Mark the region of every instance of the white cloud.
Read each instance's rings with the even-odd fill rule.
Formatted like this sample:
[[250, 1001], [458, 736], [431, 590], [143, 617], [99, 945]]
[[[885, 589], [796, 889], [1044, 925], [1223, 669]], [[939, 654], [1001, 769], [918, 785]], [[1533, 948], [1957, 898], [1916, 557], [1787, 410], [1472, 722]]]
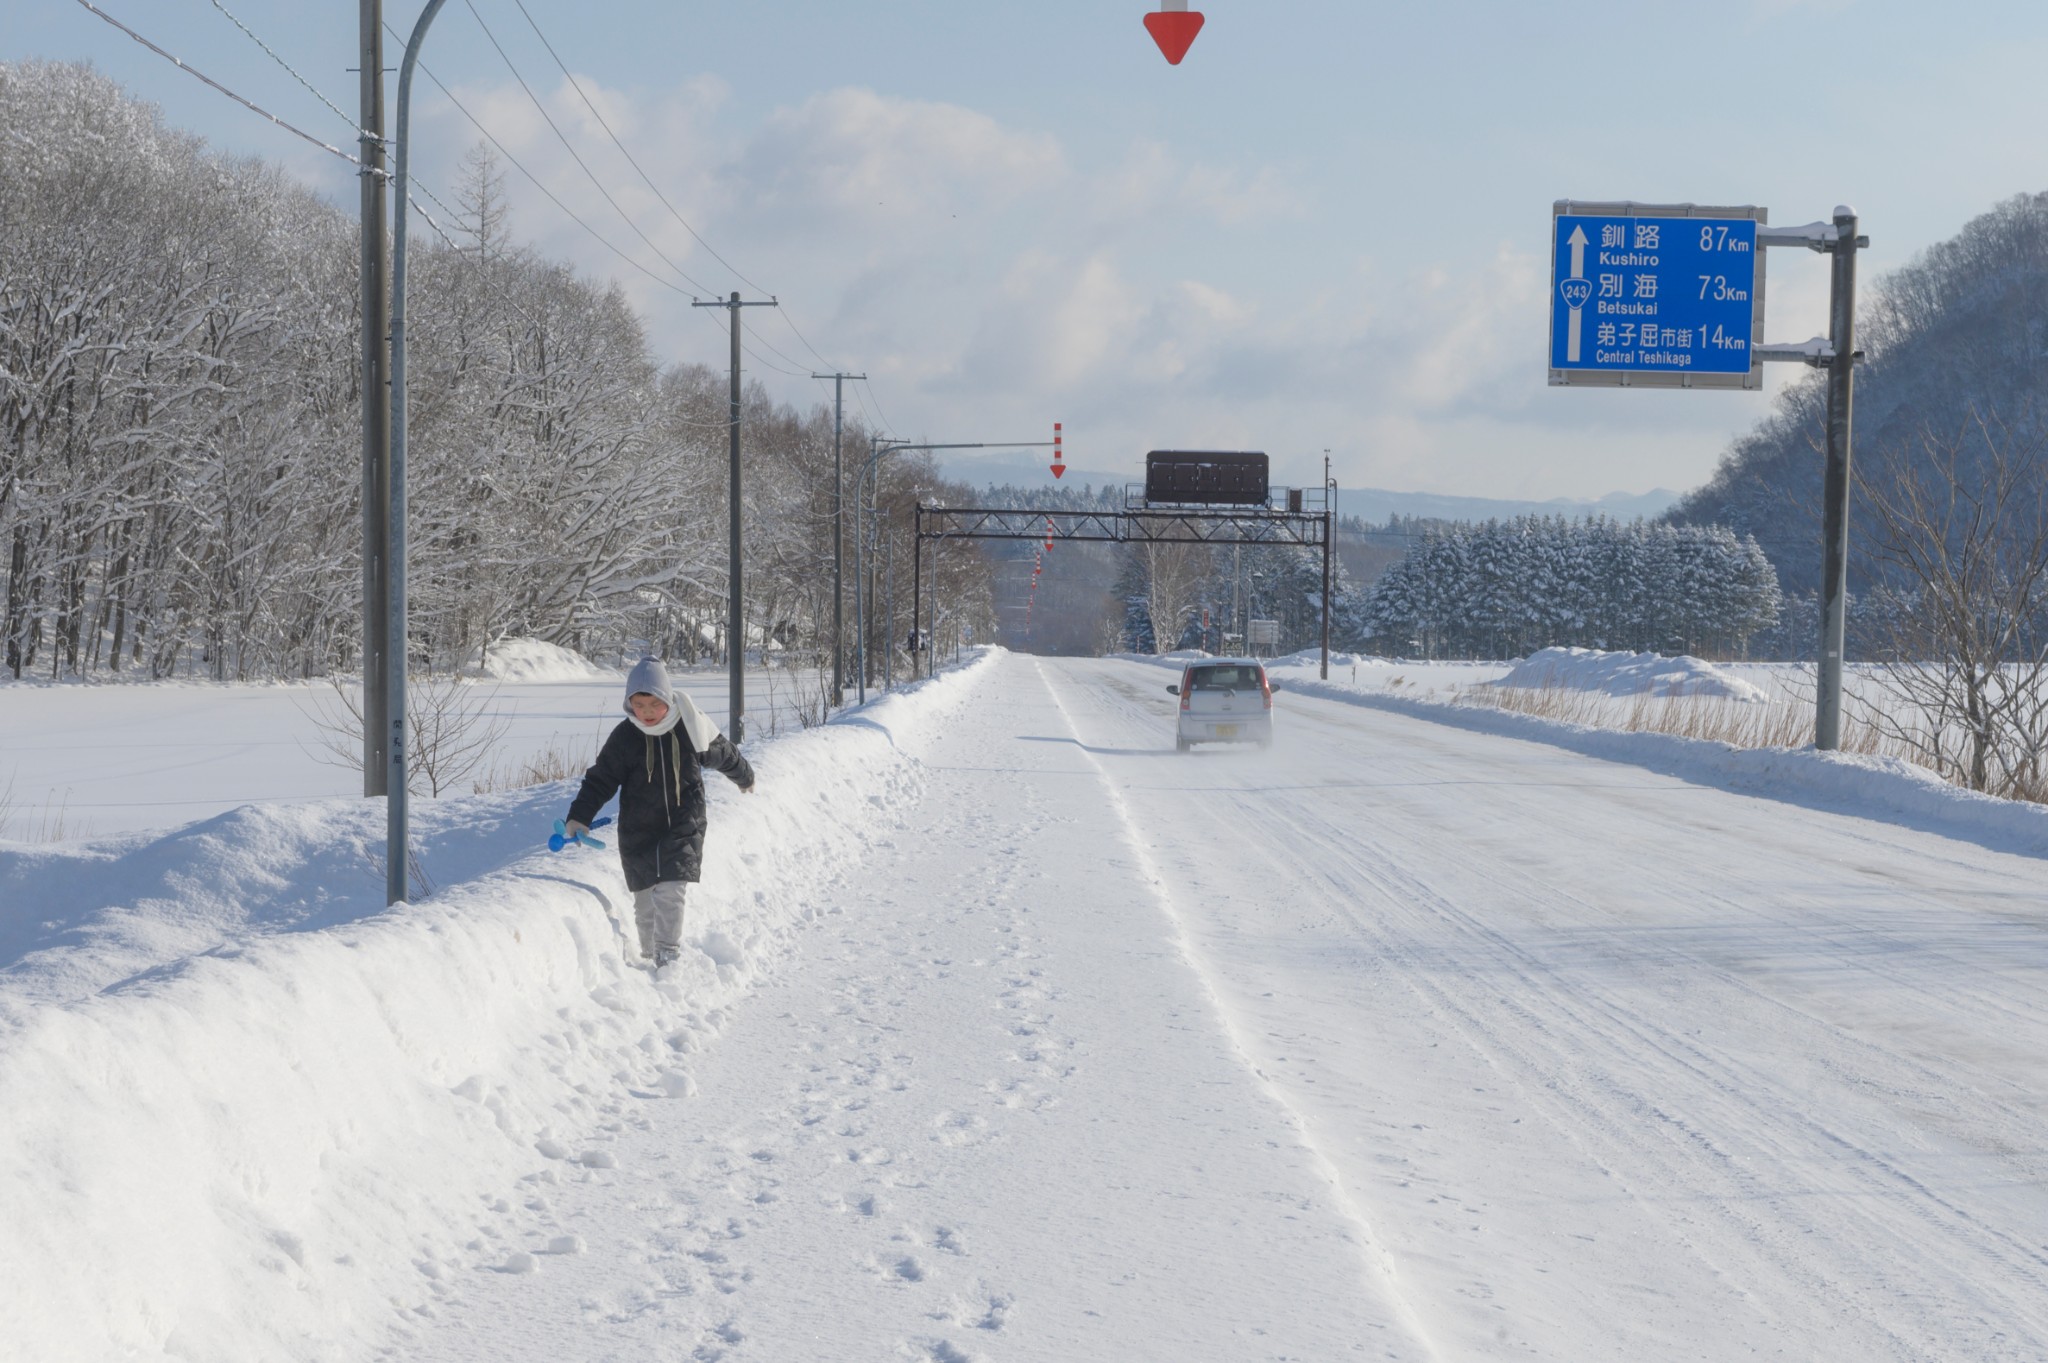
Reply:
[[[1367, 257], [1302, 262], [1272, 244], [1290, 223], [1314, 221], [1315, 207], [1278, 165], [1193, 162], [1158, 140], [1132, 139], [1109, 162], [1077, 167], [1058, 140], [956, 105], [900, 99], [857, 87], [826, 91], [735, 131], [725, 86], [704, 80], [650, 98], [583, 84], [675, 206], [762, 288], [776, 292], [825, 355], [874, 376], [890, 415], [907, 431], [968, 441], [1039, 432], [1056, 418], [1068, 422], [1070, 459], [1083, 467], [1126, 468], [1147, 447], [1178, 443], [1269, 448], [1294, 478], [1308, 477], [1323, 447], [1337, 449], [1347, 483], [1510, 493], [1602, 492], [1631, 485], [1625, 463], [1565, 459], [1566, 425], [1588, 411], [1544, 387], [1546, 270], [1540, 256], [1508, 244], [1481, 261], [1427, 260], [1396, 270]], [[625, 286], [669, 355], [719, 365], [725, 352], [703, 315], [590, 240], [530, 190], [514, 185], [515, 230]], [[463, 93], [511, 149], [606, 236], [658, 274], [666, 270], [597, 195], [516, 86]], [[715, 293], [735, 285], [616, 154], [575, 92], [549, 91], [549, 109], [640, 230]], [[745, 321], [807, 375], [814, 358], [768, 313]], [[816, 401], [810, 384], [774, 374], [769, 354], [768, 382], [789, 400]], [[1617, 426], [1654, 419], [1622, 399]], [[1700, 431], [1702, 474], [1719, 438]]]
[[814, 96], [798, 106], [774, 113], [729, 170], [749, 224], [774, 235], [802, 235], [806, 226], [897, 226], [933, 215], [982, 212], [1015, 204], [1055, 184], [1066, 172], [1064, 154], [1051, 136], [1008, 130], [988, 116], [959, 106], [887, 97], [865, 88], [842, 88]]
[[1309, 210], [1309, 199], [1278, 166], [1264, 165], [1248, 169], [1184, 162], [1166, 145], [1151, 138], [1133, 141], [1118, 164], [1088, 176], [1078, 191], [1075, 208], [1088, 221], [1110, 228], [1181, 222], [1191, 218], [1233, 227], [1255, 222], [1302, 218]]

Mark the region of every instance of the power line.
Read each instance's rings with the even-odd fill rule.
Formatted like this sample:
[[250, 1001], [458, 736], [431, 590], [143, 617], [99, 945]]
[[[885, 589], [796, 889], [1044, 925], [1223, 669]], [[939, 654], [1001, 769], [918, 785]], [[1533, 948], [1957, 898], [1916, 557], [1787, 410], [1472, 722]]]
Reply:
[[500, 43], [471, 0], [463, 1], [490, 43], [531, 103], [592, 185], [625, 223], [662, 262], [697, 290], [707, 294], [715, 292], [712, 287], [695, 278], [673, 261], [637, 225], [593, 172], [559, 127]]
[[[562, 74], [614, 146], [670, 214], [700, 245], [741, 282], [758, 293], [773, 293], [749, 278], [726, 258], [683, 216], [627, 148], [561, 57], [522, 0], [513, 1]], [[778, 315], [813, 356], [829, 367], [837, 367], [814, 346], [796, 325], [786, 309], [777, 309]], [[800, 363], [763, 339], [761, 343], [792, 364]]]
[[219, 0], [211, 0], [213, 6], [290, 76], [345, 122], [358, 136], [372, 140], [379, 140], [367, 130], [357, 125], [355, 120], [301, 74], [257, 35]]
[[[571, 209], [515, 156], [503, 144], [422, 62], [417, 66], [494, 148], [567, 217], [594, 239], [626, 263], [663, 287], [685, 297], [691, 296], [681, 287], [648, 269], [595, 229]], [[403, 37], [387, 24], [387, 29], [396, 40]]]
[[815, 357], [829, 366], [831, 362], [819, 351], [797, 327], [793, 319], [785, 312], [779, 311], [778, 315], [790, 328], [807, 350]]
[[625, 147], [566, 65], [521, 0], [515, 0], [516, 5], [561, 71], [613, 144], [633, 167], [642, 180], [690, 235], [741, 282], [758, 293], [773, 293], [749, 279], [718, 252], [678, 211]]
[[[83, 8], [155, 54], [279, 128], [369, 174], [390, 178], [390, 171], [366, 168], [360, 158], [290, 123], [194, 67], [87, 0], [75, 0]], [[693, 297], [672, 282], [651, 271], [586, 222], [532, 173], [423, 63], [420, 69], [492, 146], [569, 219], [601, 245], [654, 282], [678, 294]], [[612, 132], [581, 87], [569, 73], [520, 0], [515, 0], [530, 24], [610, 138], [669, 211], [709, 253], [744, 282], [752, 284], [681, 216]], [[621, 217], [676, 274], [701, 288], [706, 287], [682, 270], [645, 236], [613, 199], [568, 142], [499, 45], [480, 15], [475, 16], [521, 85], [578, 164]], [[352, 118], [295, 69], [218, 0], [210, 2], [269, 57], [361, 136], [370, 136]], [[762, 367], [790, 377], [807, 377], [805, 366], [764, 338], [755, 337], [761, 346], [796, 368], [786, 368], [768, 361], [749, 345], [743, 344], [744, 351]], [[460, 248], [435, 218], [410, 194], [407, 202], [448, 246], [460, 252]], [[827, 364], [832, 363], [807, 338], [783, 309], [776, 310], [809, 352]], [[417, 187], [453, 220], [460, 215], [422, 183]], [[394, 39], [404, 40], [388, 23], [385, 27]], [[866, 406], [857, 388], [856, 396], [867, 416]], [[880, 406], [878, 395], [874, 400], [878, 411]]]
[[[472, 113], [423, 62], [417, 66], [449, 101], [510, 164], [566, 216], [587, 234], [620, 259], [659, 285], [683, 297], [694, 297], [678, 285], [649, 269], [591, 226], [530, 170]], [[795, 376], [793, 371], [783, 370], [764, 361], [749, 348], [747, 353], [768, 368]], [[396, 41], [402, 39], [396, 30], [387, 24], [386, 29]], [[709, 324], [717, 328], [715, 320]]]
[[[361, 168], [360, 158], [325, 142], [286, 121], [198, 70], [99, 8], [88, 0], [76, 0], [82, 7], [157, 55], [278, 127], [322, 150]], [[382, 175], [387, 172], [376, 171], [371, 173]]]
[[878, 394], [874, 390], [871, 382], [868, 386], [868, 395], [874, 400], [876, 411], [880, 420], [880, 428], [885, 431], [894, 431], [893, 422], [889, 421], [880, 403]]
[[[637, 224], [595, 174], [545, 107], [471, 0], [465, 0], [465, 4], [493, 47], [530, 102], [591, 184], [635, 235], [670, 269], [689, 284], [708, 293], [714, 292], [710, 287], [691, 275], [667, 255]], [[763, 367], [793, 377], [804, 377], [809, 368], [758, 335], [751, 339], [796, 368], [784, 369], [763, 358], [752, 346], [742, 342], [743, 351]], [[682, 224], [696, 236], [685, 220]], [[529, 13], [528, 22], [533, 24]]]

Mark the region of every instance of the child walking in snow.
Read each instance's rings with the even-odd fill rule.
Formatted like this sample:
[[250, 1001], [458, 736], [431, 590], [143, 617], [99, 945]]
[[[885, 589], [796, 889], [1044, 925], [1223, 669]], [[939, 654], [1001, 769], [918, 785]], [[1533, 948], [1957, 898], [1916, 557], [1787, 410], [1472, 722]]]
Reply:
[[627, 680], [626, 719], [613, 730], [585, 777], [564, 824], [569, 835], [582, 833], [615, 792], [620, 796], [615, 835], [628, 887], [633, 893], [641, 956], [661, 968], [678, 957], [686, 886], [700, 878], [707, 813], [702, 768], [713, 767], [751, 794], [755, 778], [750, 764], [687, 695], [675, 691], [662, 661], [647, 657], [634, 666]]

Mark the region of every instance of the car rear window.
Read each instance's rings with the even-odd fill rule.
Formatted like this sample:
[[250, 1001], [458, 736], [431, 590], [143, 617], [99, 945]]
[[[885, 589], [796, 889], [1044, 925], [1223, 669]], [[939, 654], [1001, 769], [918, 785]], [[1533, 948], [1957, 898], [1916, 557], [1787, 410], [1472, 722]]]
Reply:
[[1260, 685], [1258, 670], [1250, 667], [1223, 665], [1211, 665], [1190, 668], [1190, 688], [1196, 690], [1235, 690], [1258, 689]]

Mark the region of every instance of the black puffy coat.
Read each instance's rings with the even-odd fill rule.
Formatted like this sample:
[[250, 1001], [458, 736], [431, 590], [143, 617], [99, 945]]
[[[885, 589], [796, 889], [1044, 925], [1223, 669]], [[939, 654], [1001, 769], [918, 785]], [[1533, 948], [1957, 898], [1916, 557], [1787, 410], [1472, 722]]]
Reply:
[[615, 793], [620, 796], [615, 835], [629, 890], [640, 891], [669, 880], [695, 882], [700, 878], [707, 808], [702, 771], [706, 766], [722, 772], [743, 788], [751, 788], [755, 777], [750, 765], [725, 735], [716, 736], [707, 752], [698, 755], [682, 723], [660, 736], [647, 735], [629, 720], [617, 725], [586, 774], [567, 818], [588, 825]]

